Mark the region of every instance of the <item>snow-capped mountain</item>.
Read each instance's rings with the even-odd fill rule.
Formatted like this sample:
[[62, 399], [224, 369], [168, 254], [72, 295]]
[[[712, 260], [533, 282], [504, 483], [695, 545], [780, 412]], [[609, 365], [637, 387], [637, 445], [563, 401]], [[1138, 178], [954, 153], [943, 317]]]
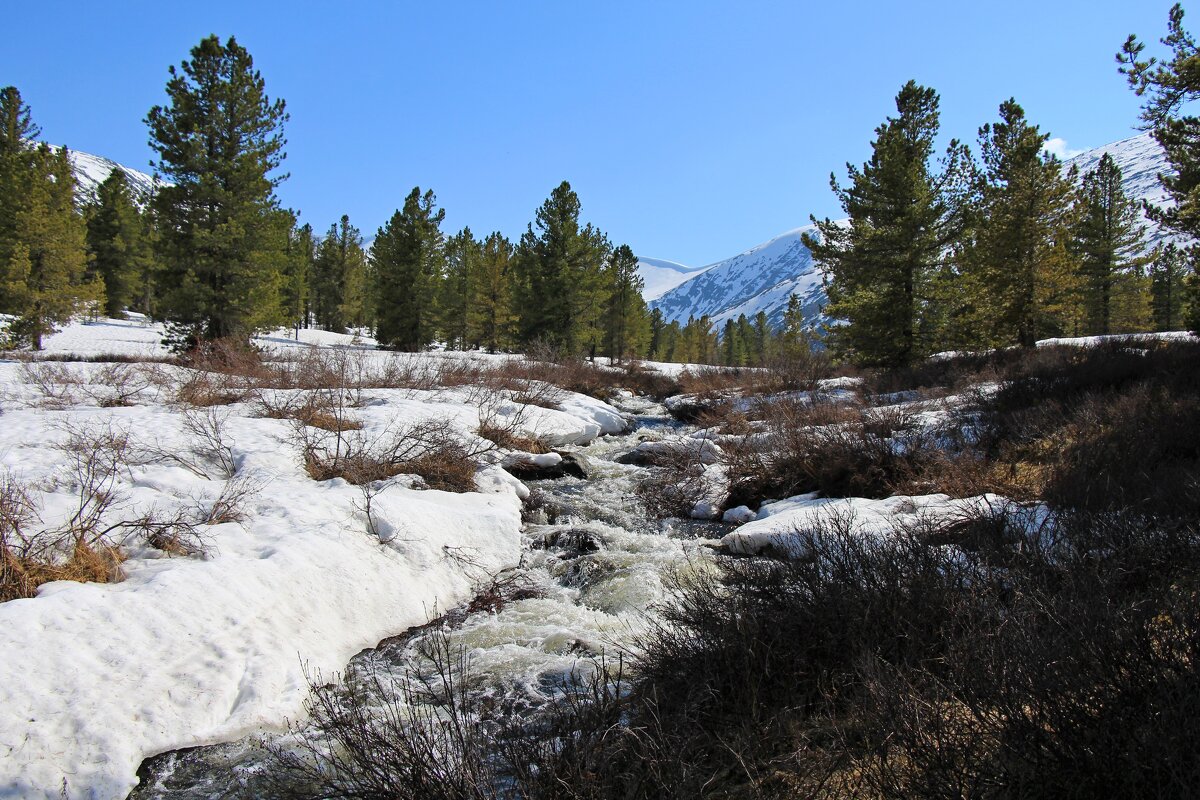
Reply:
[[[98, 187], [107, 179], [114, 169], [120, 168], [124, 171], [128, 182], [135, 195], [144, 196], [155, 186], [155, 179], [150, 175], [135, 169], [119, 164], [111, 159], [76, 150], [68, 150], [68, 156], [72, 164], [77, 184], [76, 196], [80, 202], [90, 202], [95, 198]], [[54, 145], [49, 145], [52, 150], [57, 151], [61, 147]]]
[[[649, 304], [662, 310], [666, 319], [684, 322], [691, 316], [709, 315], [718, 329], [729, 319], [744, 314], [749, 318], [764, 310], [773, 324], [779, 324], [792, 293], [800, 296], [806, 319], [814, 322], [825, 302], [821, 273], [800, 240], [801, 233], [815, 230], [810, 226], [793, 230], [735, 256], [709, 265], [677, 285], [658, 295], [645, 294]], [[1162, 151], [1148, 132], [1082, 153], [1065, 162], [1079, 167], [1080, 175], [1095, 167], [1103, 153], [1108, 151], [1122, 171], [1125, 192], [1133, 198], [1161, 205], [1166, 198], [1156, 176], [1168, 168]], [[1170, 238], [1169, 234], [1147, 220], [1147, 240], [1152, 245]]]
[[806, 308], [806, 316], [816, 314], [824, 298], [821, 273], [812, 262], [811, 255], [801, 241], [801, 233], [815, 231], [812, 225], [790, 231], [733, 257], [711, 264], [700, 273], [661, 295], [649, 305], [661, 309], [666, 319], [684, 321], [690, 316], [709, 315], [718, 329], [726, 320], [744, 313], [750, 318], [763, 309], [774, 324], [779, 322], [792, 294], [799, 294]]
[[706, 269], [706, 267], [691, 267], [672, 261], [638, 256], [638, 274], [643, 279], [644, 285], [642, 295], [647, 301], [654, 299]]
[[[1066, 165], [1078, 167], [1080, 176], [1095, 168], [1103, 154], [1107, 152], [1122, 171], [1122, 185], [1126, 194], [1137, 201], [1145, 200], [1154, 205], [1168, 204], [1168, 197], [1158, 181], [1158, 174], [1169, 170], [1163, 150], [1148, 132], [1084, 152], [1068, 160]], [[1160, 228], [1147, 218], [1147, 240], [1151, 246], [1171, 239], [1173, 234]]]

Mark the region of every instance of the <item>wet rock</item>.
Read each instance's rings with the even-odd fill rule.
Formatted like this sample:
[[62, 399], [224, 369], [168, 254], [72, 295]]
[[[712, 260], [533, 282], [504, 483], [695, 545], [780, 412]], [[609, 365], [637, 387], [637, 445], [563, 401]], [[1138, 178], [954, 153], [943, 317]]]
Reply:
[[590, 462], [584, 455], [576, 452], [570, 452], [566, 453], [561, 453], [562, 459], [560, 466], [567, 475], [583, 479], [588, 479], [591, 477], [592, 469]]
[[540, 542], [535, 542], [535, 546], [562, 551], [571, 558], [599, 551], [604, 547], [603, 542], [597, 534], [586, 529], [578, 528], [554, 531], [544, 534]]
[[722, 452], [719, 446], [708, 438], [691, 436], [678, 439], [642, 441], [630, 452], [620, 456], [615, 460], [619, 463], [640, 466], [667, 466], [681, 462], [707, 465], [716, 463], [720, 460]]
[[653, 455], [648, 451], [636, 449], [619, 456], [614, 460], [621, 464], [639, 466], [652, 466], [654, 461]]
[[587, 458], [579, 453], [569, 452], [554, 452], [537, 456], [526, 454], [517, 454], [505, 460], [503, 467], [507, 472], [520, 480], [551, 480], [569, 476], [584, 479], [590, 478], [591, 466]]

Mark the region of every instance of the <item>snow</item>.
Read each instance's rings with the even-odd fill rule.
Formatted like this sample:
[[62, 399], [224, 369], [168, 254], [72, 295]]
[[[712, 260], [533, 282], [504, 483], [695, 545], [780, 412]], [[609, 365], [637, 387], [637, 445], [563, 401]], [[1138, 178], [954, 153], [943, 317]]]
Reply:
[[955, 500], [947, 495], [895, 496], [878, 500], [859, 498], [821, 498], [811, 493], [763, 505], [755, 519], [723, 537], [719, 543], [729, 552], [741, 555], [774, 555], [795, 559], [812, 557], [808, 536], [838, 525], [847, 525], [850, 536], [882, 540], [899, 529], [933, 519], [961, 519], [984, 511], [1008, 508], [1013, 502], [997, 495], [989, 494]]
[[[94, 201], [99, 186], [108, 178], [112, 171], [119, 168], [125, 172], [127, 181], [136, 195], [145, 196], [155, 185], [155, 178], [145, 173], [119, 164], [110, 159], [80, 151], [69, 150], [68, 155], [71, 162], [77, 185], [76, 196], [84, 204]], [[60, 146], [50, 145], [51, 150], [58, 151]]]
[[822, 294], [822, 274], [812, 262], [811, 255], [800, 239], [802, 234], [815, 232], [815, 226], [806, 226], [789, 231], [733, 257], [709, 265], [700, 273], [661, 295], [650, 304], [660, 309], [667, 320], [686, 321], [689, 316], [699, 317], [708, 313], [717, 329], [728, 319], [735, 319], [742, 313], [752, 319], [759, 310], [766, 311], [773, 325], [779, 323], [791, 295], [798, 294], [806, 310], [806, 318], [815, 316], [817, 308], [812, 303]]
[[[339, 478], [317, 483], [304, 473], [289, 422], [261, 417], [251, 403], [221, 407], [238, 473], [262, 487], [247, 503], [245, 520], [205, 527], [210, 546], [206, 557], [173, 557], [132, 542], [122, 581], [108, 584], [49, 583], [34, 598], [0, 603], [0, 798], [59, 798], [124, 798], [137, 781], [135, 772], [142, 759], [158, 752], [237, 738], [299, 716], [308, 690], [305, 671], [327, 675], [342, 668], [351, 655], [465, 601], [486, 574], [517, 563], [523, 551], [520, 511], [528, 489], [493, 462], [476, 473], [477, 492], [459, 494], [417, 489], [403, 476], [387, 481], [373, 501], [372, 526], [361, 509], [362, 491]], [[193, 443], [180, 408], [169, 405], [160, 389], [147, 387], [127, 407], [102, 408], [84, 394], [64, 408], [45, 406], [16, 361], [0, 361], [0, 472], [33, 487], [46, 526], [68, 518], [78, 497], [64, 470], [66, 428], [121, 431], [142, 444], [185, 453]], [[445, 419], [466, 442], [474, 442], [480, 412], [469, 387], [437, 390], [364, 389], [362, 406], [354, 410], [368, 439], [426, 418]], [[129, 519], [153, 509], [165, 514], [211, 501], [226, 484], [158, 460], [136, 459], [116, 480], [122, 500], [118, 519]], [[509, 404], [525, 433], [575, 445], [626, 428], [622, 413], [594, 398], [567, 393], [559, 409]], [[72, 324], [46, 341], [50, 352], [124, 356], [162, 355], [161, 330], [134, 319]], [[257, 339], [263, 347], [370, 347], [369, 340], [303, 330], [299, 345], [282, 332]], [[60, 366], [83, 383], [100, 380], [105, 363], [69, 363]], [[409, 356], [434, 362], [446, 358], [504, 358], [448, 353]], [[395, 355], [364, 350], [373, 359]]]
[[1193, 334], [1187, 331], [1166, 332], [1104, 335], [1081, 337], [1065, 337], [1040, 340], [1036, 342], [1036, 347], [1097, 347], [1105, 344], [1122, 343], [1136, 344], [1141, 343], [1155, 342], [1184, 341], [1194, 339]]
[[649, 302], [706, 269], [686, 266], [676, 262], [645, 257], [638, 257], [638, 274], [643, 280], [642, 297]]

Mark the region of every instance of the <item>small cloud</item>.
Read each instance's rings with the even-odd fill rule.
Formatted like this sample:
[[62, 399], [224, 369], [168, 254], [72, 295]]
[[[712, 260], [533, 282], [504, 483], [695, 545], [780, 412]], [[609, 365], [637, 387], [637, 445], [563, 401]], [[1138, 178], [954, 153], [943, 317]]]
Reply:
[[1057, 136], [1046, 141], [1043, 147], [1044, 151], [1063, 160], [1068, 160], [1086, 151], [1085, 150], [1068, 148], [1066, 140]]

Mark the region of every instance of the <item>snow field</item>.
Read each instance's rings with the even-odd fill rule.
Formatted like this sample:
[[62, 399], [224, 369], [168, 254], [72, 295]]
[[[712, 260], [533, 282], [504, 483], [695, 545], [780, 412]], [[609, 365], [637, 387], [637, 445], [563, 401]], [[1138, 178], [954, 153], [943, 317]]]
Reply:
[[[462, 494], [413, 489], [403, 475], [388, 481], [373, 500], [374, 534], [362, 511], [360, 489], [339, 478], [316, 483], [304, 472], [289, 421], [260, 417], [254, 404], [245, 402], [213, 409], [223, 423], [238, 477], [260, 488], [245, 504], [243, 521], [208, 526], [206, 557], [173, 557], [131, 540], [121, 583], [49, 582], [33, 598], [0, 603], [0, 797], [123, 798], [137, 782], [135, 771], [144, 757], [167, 750], [233, 739], [299, 716], [309, 689], [304, 673], [331, 675], [359, 651], [465, 601], [486, 574], [515, 564], [523, 551], [520, 510], [525, 487], [498, 467], [507, 451], [492, 451], [476, 478], [478, 491]], [[129, 436], [131, 453], [147, 448], [187, 455], [196, 445], [180, 408], [166, 403], [163, 390], [149, 385], [126, 407], [100, 408], [87, 391], [75, 392], [70, 403], [48, 403], [19, 363], [0, 361], [0, 473], [31, 488], [43, 526], [52, 527], [69, 517], [79, 500], [60, 446], [71, 432], [110, 431]], [[478, 443], [479, 401], [469, 386], [442, 390], [364, 389], [361, 406], [352, 410], [367, 441], [423, 420], [444, 419], [467, 444]], [[115, 480], [121, 500], [113, 516], [130, 519], [153, 509], [165, 514], [211, 502], [227, 484], [223, 474], [206, 478], [164, 460], [134, 458]], [[598, 400], [568, 393], [559, 410], [501, 402], [490, 411], [516, 423], [517, 432], [559, 444], [581, 443], [625, 428], [622, 413]], [[134, 322], [110, 320], [71, 326], [48, 341], [52, 351], [123, 355], [158, 355], [161, 332]], [[106, 364], [56, 364], [82, 383], [100, 381]], [[350, 344], [327, 333], [301, 331], [310, 344]], [[413, 358], [464, 358], [433, 353]]]

